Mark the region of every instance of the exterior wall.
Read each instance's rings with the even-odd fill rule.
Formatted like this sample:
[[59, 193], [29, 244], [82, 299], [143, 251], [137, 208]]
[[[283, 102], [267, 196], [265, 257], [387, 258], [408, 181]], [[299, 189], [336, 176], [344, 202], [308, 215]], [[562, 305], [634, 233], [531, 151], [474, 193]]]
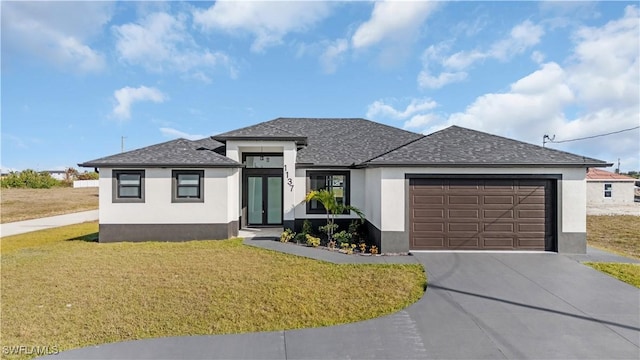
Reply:
[[[407, 210], [408, 212], [408, 182], [405, 174], [445, 174], [528, 175], [560, 175], [562, 179], [557, 181], [557, 217], [558, 251], [570, 253], [586, 253], [586, 170], [582, 168], [431, 168], [400, 168], [389, 167], [376, 169], [366, 169], [370, 175], [367, 179], [367, 195], [372, 194], [376, 189], [375, 183], [379, 177], [380, 196], [379, 205], [377, 197], [373, 196], [366, 198], [373, 203], [367, 204], [366, 209], [371, 209], [372, 215], [367, 214], [370, 223], [380, 235], [382, 252], [407, 252], [409, 248]], [[380, 221], [374, 216], [376, 207], [380, 209]]]
[[172, 172], [173, 168], [145, 168], [144, 193], [144, 202], [123, 202], [113, 203], [112, 198], [112, 169], [103, 167], [100, 171], [99, 205], [100, 241], [176, 240], [188, 240], [198, 238], [211, 238], [214, 234], [218, 236], [227, 235], [221, 238], [237, 235], [238, 205], [234, 191], [237, 191], [238, 168], [214, 168], [204, 169], [204, 202], [172, 203]]
[[74, 181], [73, 182], [73, 188], [82, 188], [95, 187], [99, 187], [99, 180], [76, 180]]
[[[629, 181], [611, 180], [587, 180], [587, 204], [629, 204], [634, 202], [634, 180]], [[609, 198], [604, 197], [604, 184], [612, 184], [612, 196]]]

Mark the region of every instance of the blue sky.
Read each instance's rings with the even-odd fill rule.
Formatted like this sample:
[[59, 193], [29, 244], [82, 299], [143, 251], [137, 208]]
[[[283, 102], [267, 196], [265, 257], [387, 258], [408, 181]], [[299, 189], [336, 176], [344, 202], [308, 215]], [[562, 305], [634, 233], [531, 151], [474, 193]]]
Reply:
[[[554, 135], [557, 142], [637, 127], [640, 123], [640, 10], [637, 2], [306, 2], [51, 2], [2, 1], [1, 169], [61, 169], [120, 151], [122, 135], [129, 150], [177, 138], [200, 138], [279, 117], [362, 117], [416, 132], [429, 133], [454, 124], [541, 145], [544, 134]], [[640, 170], [640, 129], [613, 135], [546, 146], [621, 164], [621, 171]]]

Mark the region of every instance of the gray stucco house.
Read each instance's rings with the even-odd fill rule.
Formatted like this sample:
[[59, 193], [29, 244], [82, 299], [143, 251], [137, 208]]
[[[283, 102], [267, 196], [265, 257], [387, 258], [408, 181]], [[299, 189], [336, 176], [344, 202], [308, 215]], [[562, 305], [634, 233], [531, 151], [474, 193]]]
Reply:
[[[612, 166], [606, 162], [454, 126], [426, 135], [411, 132], [363, 119], [279, 118], [197, 141], [179, 139], [86, 162], [79, 166], [98, 168], [100, 175], [100, 242], [123, 241], [217, 239], [236, 236], [240, 227], [273, 226], [299, 228], [305, 218], [319, 223], [325, 216], [321, 204], [304, 202], [305, 194], [314, 189], [331, 188], [341, 202], [355, 206], [364, 211], [369, 238], [384, 252], [400, 252], [424, 250], [532, 250], [582, 253], [586, 252], [586, 168]], [[357, 218], [354, 213], [338, 216], [345, 220]]]

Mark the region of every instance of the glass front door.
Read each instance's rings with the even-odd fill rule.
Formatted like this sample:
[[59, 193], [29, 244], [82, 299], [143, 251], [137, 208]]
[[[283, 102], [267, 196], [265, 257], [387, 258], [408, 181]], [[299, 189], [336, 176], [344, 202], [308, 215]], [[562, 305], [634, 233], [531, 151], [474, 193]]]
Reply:
[[247, 225], [278, 225], [282, 224], [282, 175], [247, 175]]

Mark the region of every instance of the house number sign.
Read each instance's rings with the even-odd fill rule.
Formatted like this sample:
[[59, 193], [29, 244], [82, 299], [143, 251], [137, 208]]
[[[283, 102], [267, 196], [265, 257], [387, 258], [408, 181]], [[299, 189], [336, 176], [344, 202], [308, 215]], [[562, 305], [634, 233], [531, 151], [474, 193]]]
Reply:
[[287, 169], [287, 165], [285, 163], [284, 168], [286, 180], [286, 184], [290, 187], [290, 192], [292, 192], [294, 187], [293, 181], [291, 177], [290, 177]]

